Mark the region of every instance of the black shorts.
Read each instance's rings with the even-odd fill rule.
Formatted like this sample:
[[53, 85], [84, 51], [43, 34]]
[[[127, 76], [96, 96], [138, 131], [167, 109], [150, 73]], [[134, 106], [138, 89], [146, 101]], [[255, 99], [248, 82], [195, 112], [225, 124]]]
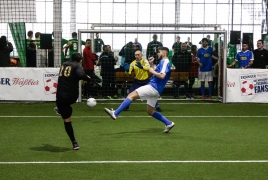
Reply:
[[78, 95], [72, 96], [65, 94], [57, 94], [56, 103], [56, 104], [58, 108], [58, 110], [64, 120], [65, 119], [70, 118], [72, 114], [72, 109], [71, 105], [73, 104], [77, 101], [78, 97]]

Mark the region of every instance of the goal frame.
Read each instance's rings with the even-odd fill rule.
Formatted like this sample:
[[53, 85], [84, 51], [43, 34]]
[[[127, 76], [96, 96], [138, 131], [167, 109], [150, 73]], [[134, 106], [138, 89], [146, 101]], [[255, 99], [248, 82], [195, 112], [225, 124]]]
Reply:
[[[227, 31], [225, 30], [127, 30], [101, 29], [96, 30], [94, 29], [89, 30], [87, 29], [78, 29], [78, 52], [80, 53], [82, 52], [81, 43], [81, 34], [84, 33], [90, 33], [91, 40], [92, 39], [94, 39], [94, 33], [110, 33], [131, 34], [211, 34], [218, 35], [218, 37], [223, 37], [223, 59], [223, 70], [219, 65], [219, 71], [223, 71], [223, 78], [222, 76], [223, 81], [222, 88], [223, 88], [222, 101], [224, 103], [226, 103], [226, 82], [227, 72], [226, 68], [227, 54]], [[82, 93], [81, 83], [80, 82], [79, 89], [79, 93], [78, 102], [82, 101], [81, 93]], [[219, 50], [221, 47], [220, 38], [218, 38], [218, 40]], [[220, 53], [219, 54], [219, 64], [221, 64], [221, 60]], [[95, 42], [93, 40], [92, 43], [93, 43]], [[93, 45], [94, 48], [94, 44], [91, 45]]]

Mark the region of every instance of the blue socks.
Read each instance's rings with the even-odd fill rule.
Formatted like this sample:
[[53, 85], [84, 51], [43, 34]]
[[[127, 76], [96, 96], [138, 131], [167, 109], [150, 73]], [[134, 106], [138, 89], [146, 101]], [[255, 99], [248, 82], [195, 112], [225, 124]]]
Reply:
[[163, 115], [158, 112], [155, 111], [152, 116], [153, 117], [162, 122], [166, 125], [170, 125], [171, 123], [171, 121], [170, 121], [163, 116]]
[[[115, 111], [114, 113], [116, 117], [117, 116], [124, 110], [132, 103], [132, 102], [133, 101], [128, 98], [127, 97]], [[163, 115], [158, 112], [155, 111], [152, 116], [153, 117], [158, 120], [162, 122], [166, 125], [170, 125], [171, 123], [171, 121], [170, 121], [163, 116]], [[158, 103], [155, 104], [158, 105]]]
[[205, 96], [205, 86], [203, 85], [201, 85], [201, 92], [202, 96]]
[[213, 86], [211, 85], [209, 85], [209, 96], [212, 96]]
[[133, 102], [128, 98], [127, 97], [115, 111], [114, 113], [116, 117], [117, 116], [124, 110], [128, 107], [129, 107], [129, 105]]

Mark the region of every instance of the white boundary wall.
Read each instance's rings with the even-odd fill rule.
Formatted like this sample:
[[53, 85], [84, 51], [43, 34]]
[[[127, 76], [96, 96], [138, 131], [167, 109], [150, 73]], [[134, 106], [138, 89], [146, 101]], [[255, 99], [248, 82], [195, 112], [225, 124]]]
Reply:
[[56, 101], [56, 96], [57, 84], [59, 72], [59, 68], [0, 68], [0, 100], [13, 101]]
[[227, 78], [226, 89], [227, 93], [226, 102], [242, 102], [263, 103], [268, 103], [268, 69], [231, 69], [227, 68]]

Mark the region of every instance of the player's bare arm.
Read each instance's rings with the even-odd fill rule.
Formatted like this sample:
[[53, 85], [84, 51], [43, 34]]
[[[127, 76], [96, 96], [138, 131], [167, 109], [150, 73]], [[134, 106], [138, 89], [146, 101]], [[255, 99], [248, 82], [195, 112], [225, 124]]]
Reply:
[[154, 68], [151, 67], [149, 70], [149, 72], [156, 76], [157, 78], [164, 79], [166, 75], [165, 74], [156, 72]]
[[203, 67], [203, 64], [201, 63], [199, 58], [196, 59], [198, 64], [199, 64], [200, 67]]

